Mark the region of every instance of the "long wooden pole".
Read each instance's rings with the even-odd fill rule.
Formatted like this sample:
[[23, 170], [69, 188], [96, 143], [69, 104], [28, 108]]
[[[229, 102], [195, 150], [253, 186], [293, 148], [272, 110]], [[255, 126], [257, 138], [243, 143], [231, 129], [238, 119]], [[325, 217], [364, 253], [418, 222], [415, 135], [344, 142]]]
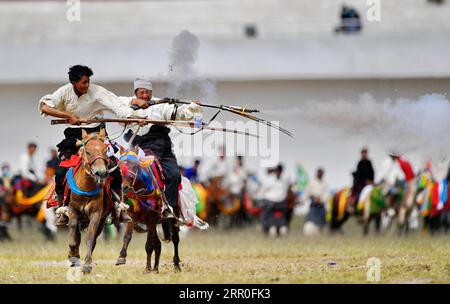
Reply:
[[[192, 128], [209, 130], [226, 132], [254, 137], [259, 138], [259, 136], [251, 133], [232, 129], [221, 128], [217, 128], [206, 126], [204, 122], [200, 128], [197, 127], [194, 122], [190, 122], [173, 120], [158, 120], [138, 119], [130, 118], [132, 119], [108, 118], [98, 118], [96, 119], [89, 119], [82, 123], [84, 124], [101, 123], [147, 123], [159, 125], [169, 125], [181, 127], [188, 127]], [[51, 121], [52, 126], [53, 125], [67, 124], [70, 122], [66, 119], [56, 119]]]

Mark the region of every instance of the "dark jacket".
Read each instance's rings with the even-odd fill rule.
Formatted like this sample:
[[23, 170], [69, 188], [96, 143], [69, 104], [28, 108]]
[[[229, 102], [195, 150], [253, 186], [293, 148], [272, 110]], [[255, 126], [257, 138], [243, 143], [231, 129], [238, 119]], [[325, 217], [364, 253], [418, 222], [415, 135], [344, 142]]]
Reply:
[[373, 181], [374, 179], [374, 172], [371, 161], [367, 159], [361, 159], [357, 165], [357, 169], [355, 173], [355, 177], [359, 182], [364, 183], [369, 180]]

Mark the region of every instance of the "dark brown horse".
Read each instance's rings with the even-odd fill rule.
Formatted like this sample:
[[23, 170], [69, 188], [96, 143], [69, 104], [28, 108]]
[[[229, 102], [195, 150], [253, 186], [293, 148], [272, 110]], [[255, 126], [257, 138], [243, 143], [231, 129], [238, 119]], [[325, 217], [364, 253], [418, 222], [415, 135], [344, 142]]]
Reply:
[[[108, 171], [107, 167], [109, 160], [106, 155], [106, 146], [104, 142], [106, 135], [105, 129], [101, 129], [100, 133], [93, 133], [88, 135], [83, 129], [82, 134], [82, 140], [77, 143], [80, 146], [79, 155], [81, 159], [81, 166], [73, 175], [73, 180], [75, 184], [76, 188], [72, 185], [69, 205], [68, 209], [69, 225], [69, 260], [72, 266], [79, 266], [80, 262], [79, 248], [81, 240], [81, 230], [87, 228], [87, 238], [86, 236], [87, 251], [84, 264], [82, 269], [83, 273], [90, 273], [93, 267], [92, 258], [92, 254], [95, 248], [97, 238], [103, 230], [105, 219], [112, 209], [112, 205], [105, 202], [104, 186], [108, 175]], [[71, 184], [68, 179], [69, 186]]]
[[[157, 227], [162, 227], [163, 241], [169, 242], [171, 239], [174, 246], [174, 255], [173, 259], [174, 265], [176, 271], [181, 271], [178, 249], [179, 241], [179, 227], [175, 226], [175, 221], [161, 221], [161, 209], [165, 199], [164, 193], [160, 190], [148, 163], [145, 164], [141, 162], [134, 151], [128, 151], [122, 154], [120, 163], [123, 180], [123, 194], [130, 207], [127, 212], [134, 221], [127, 224], [122, 247], [116, 265], [122, 265], [126, 263], [127, 249], [132, 237], [134, 231], [141, 233], [147, 232], [147, 240], [145, 246], [147, 255], [146, 272], [159, 271], [159, 263], [161, 251], [161, 241], [157, 232]], [[153, 250], [155, 253], [155, 259], [153, 269], [151, 264]]]

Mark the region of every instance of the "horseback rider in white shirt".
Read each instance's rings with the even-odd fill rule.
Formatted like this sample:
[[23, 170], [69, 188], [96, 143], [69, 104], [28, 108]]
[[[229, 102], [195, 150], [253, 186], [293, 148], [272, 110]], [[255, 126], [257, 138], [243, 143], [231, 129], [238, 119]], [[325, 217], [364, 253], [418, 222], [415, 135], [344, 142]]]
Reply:
[[[141, 102], [136, 99], [129, 100], [128, 106], [113, 93], [102, 87], [94, 84], [90, 84], [90, 77], [94, 74], [88, 66], [76, 65], [69, 69], [69, 83], [57, 89], [54, 93], [43, 96], [39, 101], [39, 108], [40, 114], [44, 117], [48, 115], [59, 118], [67, 119], [71, 125], [64, 130], [65, 139], [57, 145], [58, 149], [60, 162], [71, 158], [71, 155], [77, 154], [79, 148], [76, 144], [77, 140], [82, 140], [82, 128], [88, 133], [99, 132], [101, 127], [99, 123], [80, 126], [84, 122], [89, 119], [102, 117], [103, 113], [107, 112], [111, 112], [120, 118], [136, 117], [145, 118], [145, 114], [141, 110], [135, 111], [129, 106]], [[58, 165], [55, 175], [56, 191], [60, 208], [64, 203], [64, 179], [68, 168], [64, 168]], [[120, 197], [122, 192], [121, 185], [122, 181], [120, 170], [116, 169], [111, 174], [113, 181], [110, 188]], [[116, 202], [113, 214], [113, 219], [117, 225], [118, 222], [130, 222], [131, 218], [126, 214], [125, 210], [120, 210], [119, 206], [119, 202]], [[67, 216], [62, 213], [57, 213], [60, 214], [57, 221], [57, 226], [67, 225], [68, 221]]]
[[[173, 145], [169, 135], [170, 129], [166, 126], [148, 123], [131, 129], [124, 136], [126, 141], [130, 140], [135, 133], [132, 144], [142, 149], [146, 155], [154, 155], [159, 161], [163, 170], [165, 188], [164, 192], [169, 206], [164, 206], [163, 213], [163, 218], [171, 218], [180, 216], [178, 187], [181, 182], [181, 177], [176, 157], [173, 149]], [[193, 119], [195, 115], [201, 118], [202, 110], [198, 100], [193, 100], [190, 104], [178, 106], [177, 104], [173, 104], [165, 103], [157, 104], [162, 98], [153, 97], [153, 86], [148, 77], [142, 76], [136, 78], [134, 84], [135, 96], [131, 97], [120, 97], [120, 100], [126, 105], [130, 105], [133, 99], [138, 98], [135, 105], [140, 108], [149, 120], [181, 120], [188, 121]]]

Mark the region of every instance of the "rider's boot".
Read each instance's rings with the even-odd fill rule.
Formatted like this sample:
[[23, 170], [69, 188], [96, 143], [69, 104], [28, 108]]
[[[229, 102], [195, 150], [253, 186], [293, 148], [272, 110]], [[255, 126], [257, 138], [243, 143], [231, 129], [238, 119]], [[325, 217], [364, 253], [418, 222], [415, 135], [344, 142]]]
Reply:
[[116, 226], [121, 223], [127, 223], [132, 222], [132, 218], [128, 215], [126, 210], [127, 210], [128, 205], [125, 204], [121, 202], [120, 203], [116, 201], [114, 204], [114, 209], [112, 213], [112, 218], [113, 222]]
[[112, 217], [112, 221], [115, 226], [117, 226], [121, 223], [128, 223], [132, 222], [132, 218], [128, 215], [126, 210], [124, 210], [121, 208], [119, 203], [115, 202], [114, 207], [114, 209], [111, 215]]
[[111, 190], [112, 197], [114, 202], [112, 215], [111, 213], [113, 223], [116, 227], [117, 226], [121, 223], [127, 223], [132, 222], [132, 218], [127, 214], [127, 210], [129, 207], [128, 205], [122, 202], [121, 198], [122, 194], [120, 190], [115, 190], [119, 192], [117, 193], [113, 190]]
[[180, 210], [178, 206], [174, 207], [167, 205], [163, 210], [162, 215], [162, 219], [165, 220], [170, 220], [172, 219], [176, 221], [175, 226], [181, 226], [183, 223], [183, 221], [180, 216]]
[[66, 226], [68, 223], [69, 219], [67, 215], [66, 214], [67, 207], [63, 205], [64, 203], [64, 195], [62, 194], [58, 194], [57, 196], [58, 200], [58, 204], [59, 206], [57, 210], [55, 212], [57, 219], [55, 225], [58, 226]]
[[165, 207], [162, 213], [162, 218], [165, 219], [170, 219], [175, 218], [173, 211], [171, 210], [167, 207], [166, 209]]
[[119, 212], [120, 212], [119, 217], [119, 222], [122, 223], [128, 223], [132, 222], [132, 218], [128, 215], [126, 210], [121, 209]]

